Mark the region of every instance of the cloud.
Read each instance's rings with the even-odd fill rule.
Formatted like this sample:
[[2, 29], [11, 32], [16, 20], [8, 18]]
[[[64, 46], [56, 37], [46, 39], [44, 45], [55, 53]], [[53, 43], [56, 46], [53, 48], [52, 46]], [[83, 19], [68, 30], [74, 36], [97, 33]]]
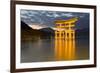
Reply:
[[41, 25], [36, 23], [32, 23], [34, 24], [27, 25], [33, 29], [40, 29], [48, 27], [45, 25]]
[[39, 11], [27, 10], [21, 10], [21, 19], [25, 21], [25, 22], [29, 24], [39, 22], [37, 23], [42, 23], [42, 21], [39, 15], [40, 14]]
[[30, 18], [29, 16], [25, 15], [21, 15], [21, 18], [27, 19]]
[[72, 14], [74, 13], [62, 13], [61, 16], [71, 17], [76, 16]]
[[[59, 12], [55, 11], [57, 12], [53, 12], [49, 11], [51, 12], [46, 12], [46, 16], [51, 18], [64, 17], [78, 17], [80, 16], [74, 13], [64, 12]], [[82, 17], [81, 15], [80, 17]]]
[[[69, 18], [74, 17], [82, 18], [83, 19], [89, 16], [89, 14], [88, 13], [84, 13], [70, 12], [66, 12], [54, 11], [50, 11], [36, 10], [21, 10], [20, 14], [21, 12], [21, 20], [30, 25], [36, 25], [35, 24], [38, 25], [40, 26], [33, 26], [36, 27], [40, 27], [38, 28], [46, 27], [44, 25], [48, 26], [49, 27], [54, 27], [54, 20], [59, 19], [65, 19]], [[56, 29], [59, 30], [64, 30], [62, 29]], [[39, 24], [36, 24], [37, 22]], [[36, 23], [34, 24], [32, 23]]]
[[26, 14], [29, 12], [26, 10], [21, 9], [20, 13], [22, 14], [20, 15]]
[[30, 10], [29, 13], [31, 15], [32, 15], [39, 14], [37, 13], [39, 12]]
[[56, 13], [53, 14], [53, 15], [55, 18], [60, 17], [60, 15]]
[[56, 18], [61, 16], [56, 12], [50, 12], [52, 11], [48, 12], [48, 10], [45, 15], [48, 17], [52, 18]]
[[54, 17], [50, 14], [46, 14], [47, 17]]

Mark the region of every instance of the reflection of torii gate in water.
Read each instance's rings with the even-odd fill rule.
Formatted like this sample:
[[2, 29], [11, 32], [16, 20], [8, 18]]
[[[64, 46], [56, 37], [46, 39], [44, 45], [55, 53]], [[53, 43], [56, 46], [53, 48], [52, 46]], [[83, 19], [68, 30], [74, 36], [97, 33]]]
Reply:
[[64, 20], [56, 20], [55, 23], [56, 27], [55, 36], [55, 55], [57, 60], [74, 60], [75, 58], [75, 29], [74, 29], [76, 21], [79, 19], [75, 18], [70, 18], [72, 19]]

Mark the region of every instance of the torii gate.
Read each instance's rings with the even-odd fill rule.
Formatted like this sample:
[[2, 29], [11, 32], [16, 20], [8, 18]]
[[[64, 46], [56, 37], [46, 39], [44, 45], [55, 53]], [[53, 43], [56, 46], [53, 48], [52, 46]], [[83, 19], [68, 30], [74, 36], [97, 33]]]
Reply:
[[78, 19], [76, 18], [71, 18], [73, 19], [63, 20], [59, 20], [55, 21], [56, 26], [57, 30], [55, 32], [55, 56], [56, 60], [75, 60], [76, 58], [76, 52], [75, 37], [75, 29], [73, 29], [75, 26], [75, 24]]
[[73, 29], [75, 26], [75, 24], [78, 19], [79, 18], [74, 17], [76, 18], [72, 18], [67, 20], [57, 20], [55, 21], [55, 25], [56, 29], [59, 29], [55, 31], [55, 38], [58, 39], [56, 38], [62, 39], [60, 38], [67, 39], [75, 39], [75, 30]]

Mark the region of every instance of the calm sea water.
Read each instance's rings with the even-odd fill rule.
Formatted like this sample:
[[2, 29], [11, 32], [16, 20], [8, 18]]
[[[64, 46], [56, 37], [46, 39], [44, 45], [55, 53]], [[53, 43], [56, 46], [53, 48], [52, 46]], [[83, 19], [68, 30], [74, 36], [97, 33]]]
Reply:
[[73, 39], [69, 40], [57, 39], [56, 40], [53, 38], [49, 39], [51, 38], [41, 38], [35, 39], [31, 37], [27, 38], [25, 38], [25, 39], [21, 41], [21, 62], [25, 63], [26, 62], [40, 62], [55, 61], [61, 61], [76, 60], [82, 60], [89, 59], [89, 40], [87, 38]]

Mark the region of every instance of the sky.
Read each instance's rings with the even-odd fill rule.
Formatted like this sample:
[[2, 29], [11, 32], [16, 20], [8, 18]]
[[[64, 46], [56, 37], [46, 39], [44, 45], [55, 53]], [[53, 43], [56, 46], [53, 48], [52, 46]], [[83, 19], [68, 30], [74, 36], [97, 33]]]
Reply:
[[26, 9], [28, 10], [24, 9], [21, 9], [20, 13], [21, 21], [22, 21], [29, 25], [34, 25], [35, 26], [36, 24], [37, 28], [41, 27], [45, 27], [43, 28], [47, 27], [51, 27], [51, 28], [55, 26], [55, 25], [54, 21], [57, 20], [65, 20], [75, 17], [79, 18], [78, 19], [78, 20], [76, 24], [76, 29], [82, 29], [89, 28], [89, 13], [85, 13], [73, 12], [66, 12], [62, 11], [64, 12], [60, 11], [52, 11], [38, 10], [30, 10]]

